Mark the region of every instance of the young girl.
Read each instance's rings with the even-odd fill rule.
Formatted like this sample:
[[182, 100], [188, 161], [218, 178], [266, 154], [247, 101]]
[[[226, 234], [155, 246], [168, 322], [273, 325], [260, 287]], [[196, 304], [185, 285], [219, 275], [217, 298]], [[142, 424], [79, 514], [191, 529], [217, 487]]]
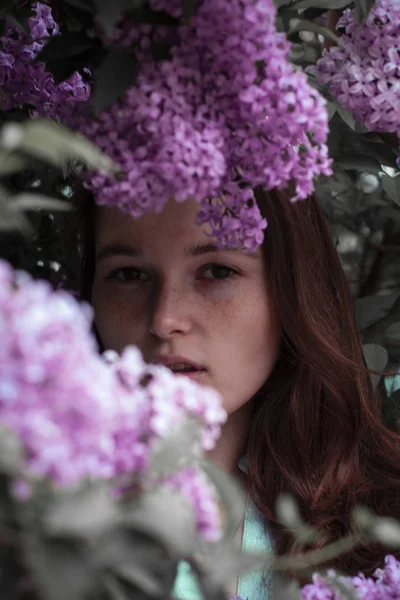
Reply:
[[[292, 493], [300, 507], [303, 517], [323, 534], [315, 548], [340, 538], [350, 531], [352, 507], [363, 504], [381, 516], [400, 517], [400, 436], [385, 427], [381, 419], [381, 400], [372, 387], [353, 316], [352, 296], [321, 210], [314, 197], [291, 204], [289, 192], [256, 192], [257, 202], [268, 224], [263, 245], [255, 252], [216, 249], [205, 227], [194, 225], [197, 203], [189, 201], [179, 204], [171, 200], [160, 214], [148, 214], [136, 220], [113, 208], [97, 207], [87, 198], [82, 205], [82, 297], [93, 303], [98, 337], [102, 348], [120, 351], [128, 344], [137, 344], [147, 361], [160, 363], [201, 383], [215, 387], [222, 394], [229, 417], [217, 446], [208, 458], [245, 483], [253, 509], [249, 509], [239, 534], [244, 548], [273, 549], [279, 555], [298, 551], [290, 534], [276, 521], [275, 504], [280, 493]], [[370, 573], [381, 564], [388, 549], [376, 544], [357, 547], [329, 564], [347, 574]], [[254, 600], [267, 597], [260, 574], [233, 581], [231, 592]], [[188, 599], [199, 597], [183, 571], [177, 583], [177, 595]]]

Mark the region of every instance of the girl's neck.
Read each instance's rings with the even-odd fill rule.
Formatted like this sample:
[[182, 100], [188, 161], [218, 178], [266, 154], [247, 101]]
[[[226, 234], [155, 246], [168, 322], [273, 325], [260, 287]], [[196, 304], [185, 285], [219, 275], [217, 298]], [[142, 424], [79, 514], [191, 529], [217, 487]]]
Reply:
[[221, 435], [217, 442], [216, 447], [208, 453], [207, 457], [217, 466], [226, 472], [236, 477], [240, 477], [240, 472], [238, 466], [239, 461], [245, 452], [246, 442], [251, 419], [253, 412], [253, 402], [249, 401], [236, 411], [229, 416], [227, 421], [223, 427]]

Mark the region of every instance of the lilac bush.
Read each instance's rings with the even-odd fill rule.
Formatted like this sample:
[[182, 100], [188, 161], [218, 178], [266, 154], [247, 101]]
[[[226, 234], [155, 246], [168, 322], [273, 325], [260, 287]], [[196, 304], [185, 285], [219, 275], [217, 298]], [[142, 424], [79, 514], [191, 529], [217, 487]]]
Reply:
[[331, 47], [329, 51], [325, 51], [315, 67], [310, 67], [310, 71], [315, 73], [319, 83], [327, 86], [329, 92], [361, 122], [371, 131], [400, 133], [400, 59], [398, 49], [400, 42], [400, 3], [396, 0], [377, 0], [367, 18], [361, 25], [357, 24], [355, 10], [346, 9], [336, 27], [344, 29], [340, 46]]
[[[121, 356], [111, 352], [99, 356], [91, 330], [91, 309], [62, 291], [53, 292], [47, 283], [33, 280], [25, 273], [13, 271], [6, 262], [0, 261], [0, 422], [17, 434], [24, 448], [30, 482], [43, 478], [50, 479], [57, 488], [73, 485], [86, 478], [120, 479], [127, 476], [140, 484], [147, 485], [149, 462], [157, 446], [189, 418], [197, 418], [201, 426], [200, 451], [213, 448], [226, 417], [219, 395], [212, 389], [202, 388], [186, 378], [175, 375], [165, 367], [145, 364], [136, 347], [128, 347]], [[199, 532], [207, 539], [219, 537], [220, 527], [216, 497], [205, 476], [193, 467], [187, 471], [179, 470], [167, 484], [176, 486], [191, 503]]]

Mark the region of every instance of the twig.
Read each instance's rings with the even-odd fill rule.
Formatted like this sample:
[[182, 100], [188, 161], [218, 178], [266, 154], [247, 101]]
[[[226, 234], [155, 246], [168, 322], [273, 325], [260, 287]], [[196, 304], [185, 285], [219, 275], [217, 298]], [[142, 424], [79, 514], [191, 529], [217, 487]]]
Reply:
[[288, 556], [275, 558], [269, 566], [272, 570], [287, 571], [302, 570], [331, 560], [352, 549], [363, 541], [359, 535], [352, 533], [335, 542], [332, 543], [320, 549], [312, 550], [297, 556]]

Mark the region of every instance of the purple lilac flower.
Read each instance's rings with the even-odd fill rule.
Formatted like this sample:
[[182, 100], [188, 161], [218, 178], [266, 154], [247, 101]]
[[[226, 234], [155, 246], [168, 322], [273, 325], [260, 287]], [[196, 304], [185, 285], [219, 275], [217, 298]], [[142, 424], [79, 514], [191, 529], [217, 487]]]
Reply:
[[90, 85], [85, 82], [80, 74], [74, 73], [67, 80], [56, 85], [52, 74], [46, 71], [44, 62], [33, 62], [51, 36], [59, 34], [59, 27], [53, 18], [51, 8], [45, 4], [38, 2], [32, 4], [33, 16], [28, 19], [28, 24], [30, 31], [30, 36], [13, 26], [7, 24], [1, 41], [0, 58], [0, 86], [2, 91], [1, 108], [7, 110], [23, 104], [33, 105], [32, 114], [36, 116], [49, 117], [56, 116], [61, 119], [64, 114], [69, 114], [72, 106], [78, 102], [88, 100], [90, 93]]
[[189, 503], [195, 516], [195, 520], [197, 529], [205, 540], [209, 542], [214, 542], [219, 540], [222, 533], [220, 513], [218, 503], [217, 494], [211, 487], [205, 474], [194, 468], [187, 468], [175, 474], [166, 481], [164, 485], [172, 486], [180, 491]]
[[[33, 114], [58, 118], [96, 143], [124, 169], [125, 177], [116, 181], [99, 172], [89, 174], [87, 182], [100, 205], [118, 205], [122, 211], [137, 216], [153, 211], [158, 213], [171, 196], [180, 202], [192, 197], [200, 203], [198, 223], [210, 223], [211, 233], [219, 245], [240, 246], [253, 250], [261, 243], [266, 222], [253, 202], [249, 202], [249, 189], [261, 185], [267, 190], [294, 185], [293, 200], [305, 198], [312, 192], [314, 176], [331, 173], [326, 144], [328, 125], [325, 101], [307, 82], [306, 76], [292, 67], [287, 59], [290, 47], [283, 34], [277, 32], [275, 25], [276, 10], [272, 0], [199, 0], [191, 25], [180, 26], [170, 61], [154, 62], [150, 50], [151, 42], [169, 38], [172, 28], [144, 25], [132, 26], [122, 19], [111, 38], [104, 38], [107, 46], [131, 49], [142, 67], [135, 85], [121, 99], [94, 119], [88, 102], [89, 88], [77, 72], [66, 82], [57, 86], [42, 64], [32, 66], [31, 61], [45, 41], [35, 42], [29, 46], [21, 35], [17, 48], [4, 46], [4, 56], [0, 57], [6, 93], [12, 103], [30, 102], [36, 106]], [[35, 35], [47, 37], [58, 31], [48, 7], [36, 3], [36, 17], [29, 23]], [[164, 10], [176, 17], [180, 16], [181, 8], [179, 0], [151, 0], [152, 10]]]
[[1, 422], [17, 432], [25, 447], [30, 473], [34, 476], [46, 476], [63, 485], [90, 474], [107, 477], [111, 475], [110, 452], [113, 446], [111, 426], [113, 414], [109, 399], [114, 387], [111, 373], [104, 368], [101, 358], [97, 356], [95, 343], [90, 334], [91, 312], [88, 306], [79, 307], [77, 302], [63, 292], [53, 293], [49, 284], [42, 282], [33, 282], [27, 274], [20, 272], [13, 273], [6, 263], [0, 261], [0, 408]]
[[[89, 176], [89, 184], [99, 204], [118, 205], [122, 210], [135, 216], [151, 211], [159, 212], [171, 196], [179, 202], [194, 197], [200, 204], [198, 223], [210, 223], [212, 234], [220, 245], [240, 245], [253, 250], [261, 243], [266, 224], [257, 208], [247, 201], [249, 192], [246, 188], [262, 185], [267, 189], [282, 188], [294, 181], [294, 200], [307, 197], [313, 191], [313, 177], [331, 172], [325, 143], [328, 130], [324, 99], [308, 85], [305, 75], [293, 69], [287, 59], [289, 44], [275, 28], [275, 8], [271, 0], [200, 0], [191, 24], [180, 28], [180, 42], [172, 48], [172, 60], [155, 63], [144, 45], [139, 50], [141, 70], [136, 83], [119, 102], [102, 112], [96, 120], [90, 120], [84, 111], [73, 116], [69, 124], [94, 141], [123, 167], [127, 177], [116, 182], [100, 172]], [[138, 39], [138, 29], [129, 30], [125, 25], [120, 25], [111, 43], [126, 47]], [[154, 10], [166, 10], [175, 16], [179, 15], [177, 0], [151, 2]], [[151, 28], [142, 33], [145, 39], [152, 35]]]
[[[5, 261], [0, 261], [0, 416], [0, 422], [16, 432], [24, 447], [30, 477], [48, 477], [60, 486], [72, 484], [86, 477], [111, 478], [128, 475], [139, 479], [145, 476], [149, 456], [155, 444], [190, 417], [199, 419], [202, 426], [201, 439], [203, 451], [214, 446], [226, 417], [219, 395], [212, 389], [202, 388], [186, 378], [177, 376], [163, 366], [146, 365], [136, 347], [128, 347], [121, 356], [109, 351], [100, 357], [91, 330], [92, 310], [62, 291], [53, 292], [47, 283], [33, 280], [25, 273], [13, 271]], [[194, 481], [193, 494], [200, 493]]]
[[[339, 577], [341, 583], [346, 585], [353, 590], [356, 596], [360, 600], [394, 600], [400, 597], [400, 562], [390, 555], [385, 557], [385, 565], [383, 569], [377, 569], [372, 578], [367, 578], [361, 573], [355, 577]], [[312, 583], [303, 587], [301, 591], [301, 596], [303, 600], [344, 600], [343, 596], [337, 589], [333, 589], [321, 575], [315, 573], [312, 579]], [[335, 572], [331, 570], [328, 575], [334, 576]]]
[[[102, 113], [96, 121], [89, 122], [86, 115], [76, 118], [72, 125], [91, 139], [124, 167], [126, 179], [116, 182], [102, 174], [93, 174], [89, 181], [99, 204], [116, 205], [135, 216], [151, 211], [159, 212], [170, 196], [179, 201], [194, 197], [200, 204], [198, 223], [210, 223], [212, 234], [220, 245], [240, 245], [253, 250], [261, 243], [266, 224], [256, 206], [246, 201], [250, 193], [241, 187], [263, 185], [268, 189], [287, 186], [289, 182], [295, 181], [294, 199], [306, 198], [312, 191], [314, 175], [330, 172], [325, 142], [328, 130], [325, 102], [317, 92], [308, 86], [305, 75], [293, 69], [287, 60], [290, 44], [275, 29], [275, 8], [271, 0], [201, 0], [190, 26], [180, 27], [180, 43], [172, 48], [172, 60], [155, 64], [141, 48], [141, 71], [135, 86], [128, 91], [122, 100]], [[152, 8], [178, 14], [177, 2], [152, 2]], [[116, 43], [122, 44], [120, 33]]]
[[315, 67], [309, 68], [315, 74], [319, 83], [327, 86], [329, 92], [361, 122], [371, 131], [387, 132], [400, 134], [400, 56], [398, 50], [400, 42], [400, 3], [396, 0], [377, 0], [367, 18], [361, 25], [357, 24], [355, 10], [346, 9], [336, 27], [345, 29], [341, 37], [342, 45], [326, 49]]

